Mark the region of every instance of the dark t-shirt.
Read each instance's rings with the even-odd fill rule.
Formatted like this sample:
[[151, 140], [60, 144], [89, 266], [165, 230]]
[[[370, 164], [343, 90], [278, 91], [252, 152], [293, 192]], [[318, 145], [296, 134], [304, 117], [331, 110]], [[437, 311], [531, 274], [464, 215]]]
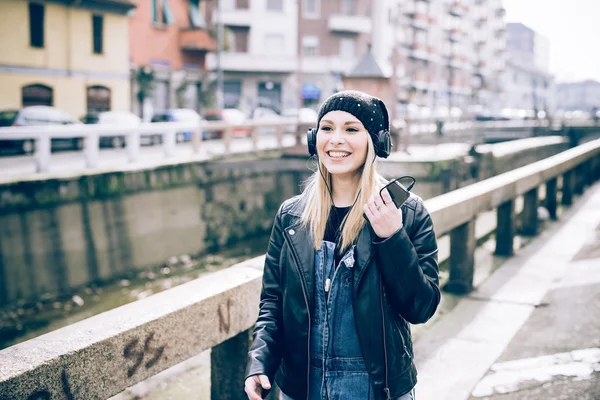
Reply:
[[[327, 223], [324, 238], [324, 240], [338, 244], [337, 243], [338, 236], [342, 236], [341, 235], [340, 227], [343, 220], [348, 213], [352, 207], [338, 207], [332, 206]], [[344, 254], [339, 254], [337, 246], [336, 245], [335, 263], [336, 267], [338, 265], [343, 255]]]

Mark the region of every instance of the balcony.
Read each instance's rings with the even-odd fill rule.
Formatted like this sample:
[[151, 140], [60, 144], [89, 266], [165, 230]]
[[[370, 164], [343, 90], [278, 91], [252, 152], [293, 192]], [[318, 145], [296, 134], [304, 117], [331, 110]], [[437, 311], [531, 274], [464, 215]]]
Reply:
[[410, 57], [414, 59], [429, 61], [431, 57], [431, 55], [429, 51], [427, 46], [423, 44], [416, 43], [411, 46], [411, 48]]
[[206, 30], [200, 29], [181, 29], [179, 33], [179, 46], [182, 51], [191, 52], [207, 52], [216, 50], [216, 41], [212, 38], [210, 36]]
[[460, 17], [464, 16], [465, 12], [463, 7], [460, 3], [456, 2], [455, 2], [451, 4], [450, 4], [448, 10], [449, 14], [456, 17]]
[[370, 18], [366, 16], [353, 16], [337, 14], [329, 16], [328, 22], [328, 26], [331, 31], [337, 32], [354, 33], [358, 34], [363, 33], [370, 33], [372, 28], [372, 23]]
[[463, 35], [461, 30], [457, 29], [452, 29], [448, 31], [448, 38], [451, 42], [455, 43], [460, 41], [461, 40]]
[[505, 8], [501, 7], [500, 7], [495, 10], [495, 16], [499, 18], [501, 18], [505, 17], [506, 13], [506, 12]]
[[[284, 73], [289, 73], [296, 70], [297, 66], [297, 61], [296, 57], [290, 56], [278, 56], [259, 54], [228, 52], [221, 53], [221, 67], [224, 71], [241, 72], [261, 72]], [[206, 65], [208, 70], [216, 70], [216, 55], [213, 53], [208, 53], [206, 59]]]
[[[228, 26], [251, 27], [251, 14], [249, 9], [233, 9], [229, 10], [221, 10], [221, 21], [224, 25]], [[212, 19], [213, 24], [217, 24], [217, 13], [215, 12]]]
[[427, 30], [429, 27], [429, 18], [424, 14], [418, 13], [416, 14], [415, 14], [411, 21], [411, 26], [416, 29]]

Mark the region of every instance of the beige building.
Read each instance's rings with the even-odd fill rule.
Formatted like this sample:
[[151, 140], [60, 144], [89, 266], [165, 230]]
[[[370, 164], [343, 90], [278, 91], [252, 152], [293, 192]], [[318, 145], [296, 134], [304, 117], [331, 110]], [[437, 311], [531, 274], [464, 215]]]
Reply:
[[79, 118], [89, 111], [118, 110], [130, 110], [128, 18], [127, 14], [135, 5], [127, 0], [96, 1], [92, 2], [4, 0], [0, 3], [0, 58], [0, 109], [17, 109], [31, 105], [51, 105], [67, 112], [74, 118]]

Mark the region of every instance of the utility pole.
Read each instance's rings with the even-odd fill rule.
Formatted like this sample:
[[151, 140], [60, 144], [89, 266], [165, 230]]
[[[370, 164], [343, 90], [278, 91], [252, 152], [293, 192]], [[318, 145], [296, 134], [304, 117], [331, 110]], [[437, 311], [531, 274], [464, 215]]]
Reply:
[[297, 34], [297, 68], [296, 72], [297, 86], [297, 91], [298, 111], [302, 108], [303, 104], [302, 87], [302, 70], [303, 58], [302, 39], [300, 25], [302, 17], [302, 0], [297, 0], [297, 11], [298, 15], [297, 22], [298, 25], [296, 30]]
[[221, 56], [223, 44], [223, 26], [221, 20], [221, 0], [217, 0], [216, 14], [217, 32], [217, 47], [216, 58], [217, 80], [217, 91], [216, 95], [217, 99], [217, 109], [224, 109], [223, 82], [223, 73], [221, 65]]

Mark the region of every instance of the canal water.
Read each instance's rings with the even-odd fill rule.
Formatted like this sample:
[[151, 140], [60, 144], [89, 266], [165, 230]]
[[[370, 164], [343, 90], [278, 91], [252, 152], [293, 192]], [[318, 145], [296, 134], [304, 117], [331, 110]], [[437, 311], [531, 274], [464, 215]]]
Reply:
[[62, 298], [52, 298], [48, 295], [42, 296], [42, 300], [34, 304], [26, 304], [20, 303], [0, 310], [0, 350], [101, 313], [138, 300], [171, 288], [215, 271], [229, 267], [244, 260], [264, 254], [268, 244], [268, 234], [235, 244], [214, 254], [204, 255], [198, 258], [192, 258], [187, 255], [174, 255], [158, 267], [137, 272], [123, 279], [101, 285], [93, 285], [85, 287]]

